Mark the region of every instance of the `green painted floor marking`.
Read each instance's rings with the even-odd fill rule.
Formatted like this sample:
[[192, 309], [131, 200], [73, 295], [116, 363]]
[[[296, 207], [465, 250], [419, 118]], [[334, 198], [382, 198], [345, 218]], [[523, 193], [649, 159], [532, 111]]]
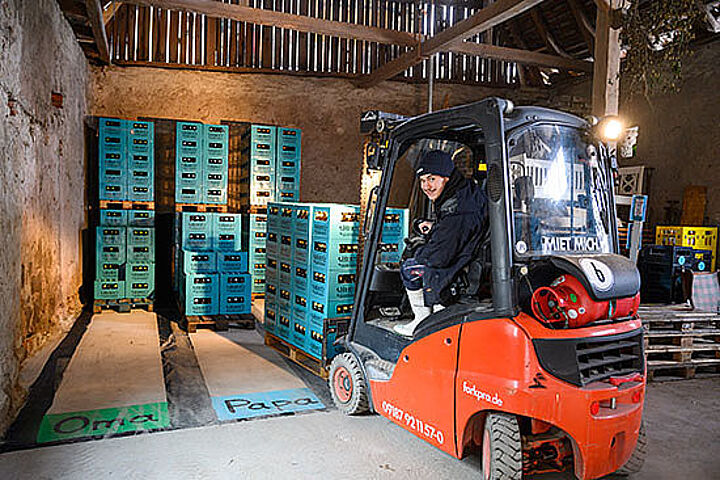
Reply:
[[45, 415], [41, 423], [37, 437], [37, 443], [43, 443], [85, 437], [110, 436], [122, 433], [165, 428], [169, 426], [169, 414], [166, 402], [123, 407], [67, 413]]

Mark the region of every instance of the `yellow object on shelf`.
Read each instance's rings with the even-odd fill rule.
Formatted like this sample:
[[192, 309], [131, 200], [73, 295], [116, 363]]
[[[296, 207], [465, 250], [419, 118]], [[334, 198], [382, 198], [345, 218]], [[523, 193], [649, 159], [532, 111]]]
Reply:
[[710, 250], [712, 253], [712, 260], [711, 271], [715, 271], [718, 228], [714, 227], [676, 226], [656, 226], [656, 244], [661, 245], [668, 245], [688, 247], [699, 250]]

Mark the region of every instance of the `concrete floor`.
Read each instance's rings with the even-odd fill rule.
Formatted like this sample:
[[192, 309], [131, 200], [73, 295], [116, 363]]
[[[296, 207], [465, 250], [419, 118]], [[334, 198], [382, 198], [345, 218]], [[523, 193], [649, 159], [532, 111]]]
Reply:
[[[480, 466], [476, 458], [457, 461], [379, 416], [345, 417], [335, 409], [291, 416], [225, 424], [206, 427], [71, 444], [0, 454], [0, 478], [31, 479], [139, 478], [146, 479], [220, 479], [333, 478], [337, 479], [378, 478], [419, 479], [434, 478], [479, 479]], [[651, 384], [647, 400], [647, 420], [650, 442], [649, 457], [643, 472], [633, 478], [639, 480], [676, 479], [718, 479], [720, 469], [720, 378]], [[546, 475], [538, 478], [545, 480], [572, 478], [567, 475]]]
[[[224, 423], [200, 419], [214, 417], [210, 411], [197, 416], [196, 423], [183, 423], [182, 418], [191, 418], [195, 412], [178, 412], [171, 425], [203, 425], [189, 428], [26, 449], [0, 454], [0, 479], [69, 479], [140, 478], [145, 479], [304, 478], [373, 478], [422, 479], [431, 478], [476, 479], [480, 477], [480, 463], [476, 457], [457, 461], [380, 416], [345, 417], [332, 407], [325, 410], [317, 410], [276, 417]], [[649, 455], [644, 470], [633, 479], [720, 479], [720, 376], [701, 379], [649, 384], [645, 415], [649, 439]], [[225, 378], [209, 373], [223, 363], [232, 363], [233, 347], [242, 347], [242, 355], [258, 355], [253, 361], [262, 369], [282, 368], [281, 377], [307, 387], [326, 405], [331, 405], [324, 383], [320, 379], [289, 363], [262, 345], [261, 338], [255, 331], [231, 331], [214, 340], [211, 332], [202, 332], [206, 342], [222, 342], [226, 362], [216, 362], [206, 356], [199, 336], [193, 339], [207, 388], [205, 398], [217, 389], [210, 377]], [[168, 396], [170, 403], [178, 403], [185, 394], [196, 401], [201, 394], [175, 391], [179, 385], [174, 385]], [[571, 475], [553, 474], [535, 477], [544, 480], [571, 479]], [[192, 376], [186, 370], [178, 370], [185, 377]]]

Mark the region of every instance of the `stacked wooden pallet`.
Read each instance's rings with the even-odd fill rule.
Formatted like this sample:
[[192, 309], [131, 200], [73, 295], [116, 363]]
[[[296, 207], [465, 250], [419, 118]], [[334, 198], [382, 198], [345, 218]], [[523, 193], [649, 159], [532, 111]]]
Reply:
[[648, 379], [693, 378], [700, 373], [720, 373], [720, 315], [713, 312], [692, 311], [689, 307], [673, 305], [665, 306], [649, 306], [641, 307], [639, 313], [645, 328], [645, 349], [647, 357]]

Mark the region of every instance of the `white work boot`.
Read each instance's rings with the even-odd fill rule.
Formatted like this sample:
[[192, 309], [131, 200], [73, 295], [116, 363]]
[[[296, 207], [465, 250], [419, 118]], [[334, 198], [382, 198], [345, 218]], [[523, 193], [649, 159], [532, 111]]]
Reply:
[[432, 313], [432, 309], [425, 306], [424, 299], [423, 290], [414, 290], [416, 291], [407, 290], [407, 293], [410, 305], [414, 315], [414, 320], [406, 324], [398, 325], [394, 327], [395, 332], [408, 337], [412, 337], [415, 329], [422, 321]]

